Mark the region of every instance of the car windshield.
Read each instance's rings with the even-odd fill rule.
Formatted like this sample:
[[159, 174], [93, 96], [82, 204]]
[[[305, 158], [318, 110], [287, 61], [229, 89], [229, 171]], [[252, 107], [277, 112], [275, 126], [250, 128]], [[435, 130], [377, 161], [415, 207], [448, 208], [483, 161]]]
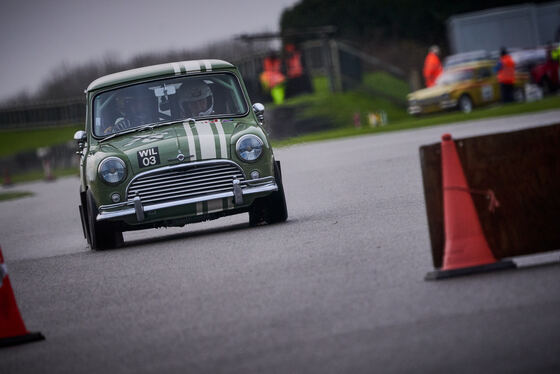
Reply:
[[436, 81], [436, 85], [447, 85], [456, 83], [467, 80], [473, 79], [474, 75], [474, 69], [460, 69], [458, 70], [446, 70], [440, 75]]
[[235, 75], [224, 73], [213, 74], [174, 78], [138, 84], [104, 92], [95, 96], [93, 103], [93, 131], [95, 136], [102, 137], [140, 127], [148, 124], [153, 125], [192, 118], [196, 119], [243, 115], [248, 111], [246, 101]]

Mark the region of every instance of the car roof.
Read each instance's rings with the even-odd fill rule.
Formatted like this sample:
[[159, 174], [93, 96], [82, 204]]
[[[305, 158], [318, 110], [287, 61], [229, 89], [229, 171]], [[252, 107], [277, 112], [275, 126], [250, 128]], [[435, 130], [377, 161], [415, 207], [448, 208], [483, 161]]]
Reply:
[[492, 60], [478, 60], [480, 61], [475, 61], [454, 65], [447, 68], [444, 70], [452, 71], [459, 70], [472, 69], [482, 67], [490, 67], [495, 66], [496, 62]]
[[475, 51], [465, 52], [447, 56], [444, 61], [444, 67], [449, 68], [467, 63], [488, 60], [493, 60], [491, 53], [484, 50], [477, 50]]
[[176, 76], [195, 73], [206, 72], [222, 69], [232, 68], [235, 66], [226, 61], [211, 59], [205, 60], [195, 60], [174, 62], [155, 65], [138, 68], [119, 72], [103, 76], [93, 81], [88, 87], [85, 92], [87, 92], [124, 83], [131, 82], [148, 78], [164, 76]]

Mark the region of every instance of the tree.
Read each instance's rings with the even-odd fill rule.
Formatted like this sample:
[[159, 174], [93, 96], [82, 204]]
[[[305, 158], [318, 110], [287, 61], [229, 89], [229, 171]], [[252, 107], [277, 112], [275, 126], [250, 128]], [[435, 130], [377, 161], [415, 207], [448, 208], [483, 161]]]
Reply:
[[[286, 9], [282, 14], [280, 23], [282, 31], [318, 26], [332, 25], [337, 27], [339, 36], [361, 42], [377, 38], [402, 39], [414, 40], [423, 44], [436, 44], [445, 45], [446, 37], [446, 20], [453, 15], [496, 7], [527, 3], [523, 0], [470, 0], [458, 2], [452, 1], [444, 2], [433, 0], [416, 1], [410, 0], [302, 0], [291, 8]], [[534, 3], [547, 2], [542, 0], [538, 0]]]

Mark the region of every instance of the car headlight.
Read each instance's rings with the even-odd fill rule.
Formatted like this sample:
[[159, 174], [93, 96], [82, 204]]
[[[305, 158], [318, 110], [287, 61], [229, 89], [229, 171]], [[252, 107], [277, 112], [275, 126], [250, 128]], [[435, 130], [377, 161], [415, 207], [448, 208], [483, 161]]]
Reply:
[[449, 93], [446, 93], [442, 95], [441, 98], [443, 100], [449, 100], [450, 98], [451, 97]]
[[238, 155], [243, 161], [250, 162], [256, 161], [262, 154], [263, 148], [263, 141], [256, 135], [249, 134], [243, 136], [237, 141], [236, 146], [236, 151]]
[[122, 182], [126, 177], [127, 173], [126, 166], [123, 160], [119, 158], [115, 157], [108, 157], [101, 162], [98, 169], [98, 173], [102, 180], [107, 183], [113, 185]]

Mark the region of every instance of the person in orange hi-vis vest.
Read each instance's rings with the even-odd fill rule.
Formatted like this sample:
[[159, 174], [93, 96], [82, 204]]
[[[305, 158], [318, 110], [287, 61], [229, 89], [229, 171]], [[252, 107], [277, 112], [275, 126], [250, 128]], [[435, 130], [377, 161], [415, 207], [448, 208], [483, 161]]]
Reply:
[[289, 79], [297, 78], [303, 75], [303, 68], [301, 60], [301, 53], [297, 50], [293, 44], [288, 44], [285, 46], [287, 69], [287, 75]]
[[437, 79], [443, 70], [442, 65], [439, 58], [440, 50], [438, 46], [434, 45], [430, 47], [429, 52], [425, 59], [423, 71], [426, 87], [430, 87], [434, 85]]
[[508, 53], [506, 49], [502, 47], [500, 53], [500, 59], [495, 68], [497, 72], [497, 78], [500, 85], [502, 100], [505, 103], [514, 101], [514, 94], [515, 72], [515, 62]]
[[287, 80], [286, 83], [286, 97], [293, 97], [300, 94], [313, 92], [313, 90], [309, 76], [305, 70], [302, 52], [298, 50], [295, 44], [287, 43], [284, 47], [284, 59], [285, 63]]
[[260, 76], [260, 80], [264, 91], [270, 94], [275, 104], [283, 104], [285, 93], [285, 76], [281, 72], [281, 61], [275, 53], [272, 53], [263, 60], [263, 71]]

